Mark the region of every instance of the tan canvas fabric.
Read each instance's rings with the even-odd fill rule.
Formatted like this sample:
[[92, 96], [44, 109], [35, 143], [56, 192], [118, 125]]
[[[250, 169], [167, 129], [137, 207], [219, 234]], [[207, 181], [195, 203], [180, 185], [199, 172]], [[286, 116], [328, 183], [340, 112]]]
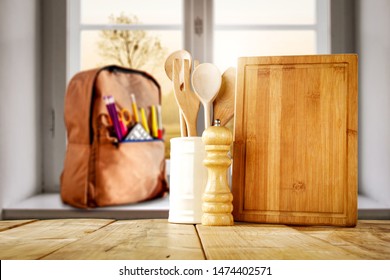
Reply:
[[63, 172], [61, 176], [61, 197], [64, 202], [73, 206], [81, 208], [115, 205], [133, 203], [151, 199], [164, 195], [168, 189], [165, 173], [164, 141], [140, 142], [119, 142], [109, 132], [110, 126], [102, 120], [102, 115], [108, 114], [102, 96], [113, 95], [118, 108], [131, 108], [131, 99], [130, 94], [135, 94], [138, 106], [146, 109], [146, 114], [150, 115], [150, 106], [161, 104], [161, 94], [159, 85], [151, 76], [143, 72], [116, 66], [108, 66], [103, 68], [80, 72], [73, 77], [68, 86], [65, 101], [65, 123], [67, 131], [67, 147]]

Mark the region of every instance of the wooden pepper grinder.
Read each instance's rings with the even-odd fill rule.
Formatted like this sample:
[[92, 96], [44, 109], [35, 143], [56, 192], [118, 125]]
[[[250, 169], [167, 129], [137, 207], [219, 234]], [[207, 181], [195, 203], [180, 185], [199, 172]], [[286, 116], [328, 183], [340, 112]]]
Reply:
[[214, 126], [211, 126], [204, 131], [202, 135], [202, 141], [205, 143], [206, 157], [203, 162], [208, 170], [208, 179], [203, 197], [202, 212], [203, 210], [202, 221], [202, 225], [215, 226], [228, 226], [234, 224], [233, 217], [231, 213], [233, 209], [232, 201], [233, 197], [228, 185], [227, 171], [232, 161], [227, 154], [229, 152], [232, 141], [232, 134], [229, 129], [220, 125], [220, 120], [218, 119], [214, 121]]

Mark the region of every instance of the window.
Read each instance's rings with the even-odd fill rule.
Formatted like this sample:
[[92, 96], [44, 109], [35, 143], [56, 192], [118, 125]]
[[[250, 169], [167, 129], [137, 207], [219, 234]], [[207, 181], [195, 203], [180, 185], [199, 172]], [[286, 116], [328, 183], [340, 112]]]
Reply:
[[[234, 65], [237, 57], [243, 55], [280, 55], [311, 52], [316, 53], [330, 53], [330, 30], [332, 34], [332, 52], [359, 52], [360, 58], [359, 66], [360, 94], [370, 96], [370, 69], [366, 68], [378, 58], [376, 48], [383, 49], [383, 44], [377, 44], [370, 41], [372, 34], [380, 33], [373, 22], [386, 18], [386, 13], [380, 5], [356, 5], [355, 1], [303, 0], [177, 0], [159, 0], [154, 3], [164, 2], [164, 14], [170, 16], [151, 22], [140, 15], [151, 15], [150, 18], [157, 19], [156, 12], [163, 9], [157, 4], [150, 5], [138, 11], [144, 27], [160, 32], [166, 31], [179, 33], [175, 36], [181, 47], [189, 50], [195, 58], [203, 62], [215, 62], [222, 72], [226, 66]], [[92, 25], [109, 27], [107, 16], [112, 13], [119, 15], [123, 8], [110, 9], [120, 2], [113, 0], [104, 8], [103, 21], [81, 20], [82, 6], [79, 0], [58, 0], [56, 1], [34, 1], [27, 14], [23, 14], [20, 22], [22, 27], [34, 21], [31, 26], [37, 31], [41, 47], [37, 58], [40, 62], [33, 76], [41, 81], [42, 85], [37, 91], [43, 96], [43, 104], [34, 102], [26, 107], [40, 111], [42, 122], [36, 129], [42, 136], [42, 143], [36, 144], [37, 151], [29, 144], [28, 154], [18, 155], [21, 160], [31, 152], [36, 163], [29, 161], [26, 168], [34, 168], [34, 175], [27, 178], [27, 185], [14, 176], [1, 189], [3, 194], [3, 218], [59, 217], [58, 210], [62, 205], [58, 196], [60, 175], [62, 171], [66, 144], [63, 117], [64, 94], [66, 85], [72, 75], [81, 69], [81, 39], [86, 37], [81, 34], [98, 30]], [[367, 168], [379, 154], [372, 147], [384, 148], [375, 142], [364, 141], [365, 145], [359, 145], [359, 156], [365, 164], [359, 167], [359, 216], [373, 218], [389, 218], [389, 203], [382, 194], [387, 187], [383, 169], [378, 169], [374, 175], [368, 173], [376, 167]], [[359, 118], [363, 123], [362, 137], [367, 136], [364, 123], [372, 121], [373, 117], [369, 110], [365, 110]], [[294, 49], [290, 49], [290, 42], [286, 43], [287, 36], [301, 43]], [[302, 36], [292, 35], [301, 33], [310, 38], [310, 44], [303, 43]], [[273, 33], [284, 34], [275, 40], [268, 36]], [[17, 175], [22, 166], [16, 164], [12, 171]], [[255, 45], [252, 39], [259, 36], [264, 40]], [[293, 16], [300, 21], [286, 22], [285, 18]], [[107, 1], [94, 0], [95, 5], [106, 5]], [[63, 209], [76, 215], [80, 213], [64, 206]], [[50, 198], [50, 202], [41, 198], [54, 191]], [[43, 209], [48, 209], [49, 213], [39, 216]], [[363, 101], [363, 109], [371, 106]], [[38, 154], [43, 153], [42, 166]], [[380, 96], [382, 86], [376, 91]], [[20, 30], [10, 27], [11, 32]], [[29, 199], [30, 194], [39, 194]], [[88, 11], [98, 10], [95, 6]], [[135, 3], [130, 0], [121, 3]], [[245, 35], [246, 30], [253, 35]], [[139, 4], [151, 1], [142, 0]], [[35, 209], [35, 215], [30, 213]], [[290, 4], [294, 3], [293, 10]], [[129, 217], [127, 213], [123, 217]]]
[[[77, 72], [81, 70], [112, 62], [101, 56], [102, 49], [98, 47], [102, 39], [102, 31], [145, 31], [150, 38], [160, 40], [164, 55], [179, 49], [186, 49], [201, 62], [214, 62], [222, 72], [228, 67], [235, 66], [238, 56], [254, 56], [329, 53], [330, 49], [329, 20], [329, 0], [276, 0], [272, 1], [262, 0], [148, 0], [68, 0], [67, 81]], [[158, 65], [143, 65], [144, 69], [156, 77], [162, 87], [163, 99], [163, 110], [169, 106], [176, 106], [173, 98], [171, 85], [163, 69], [164, 58]], [[171, 137], [179, 135], [179, 120], [177, 106], [175, 110], [167, 109], [163, 113], [164, 125], [168, 133], [167, 141]], [[63, 163], [63, 154], [55, 151], [62, 150], [57, 145], [65, 146], [65, 138], [61, 144], [58, 140], [53, 145], [52, 152], [48, 151], [48, 157]], [[46, 182], [57, 182], [57, 186], [48, 186], [49, 190], [58, 190], [58, 181], [60, 170], [44, 175]], [[119, 22], [117, 18], [123, 15], [133, 22]], [[204, 124], [201, 119], [198, 124]], [[136, 16], [138, 21], [131, 17]]]

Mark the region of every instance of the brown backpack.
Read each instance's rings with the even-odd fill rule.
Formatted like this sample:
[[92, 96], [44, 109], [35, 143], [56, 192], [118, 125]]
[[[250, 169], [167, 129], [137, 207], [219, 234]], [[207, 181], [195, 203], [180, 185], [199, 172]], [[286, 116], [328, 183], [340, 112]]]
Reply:
[[150, 124], [151, 105], [161, 104], [161, 95], [160, 86], [153, 77], [142, 71], [115, 66], [107, 66], [102, 68], [80, 72], [73, 77], [68, 86], [65, 101], [65, 123], [67, 131], [67, 147], [63, 171], [61, 175], [61, 197], [63, 202], [79, 208], [125, 204], [143, 201], [163, 196], [168, 190], [165, 169], [164, 143], [161, 139], [143, 141], [121, 142], [113, 136], [112, 127], [107, 119], [108, 112], [103, 96], [112, 95], [115, 100], [115, 106], [120, 109], [125, 108], [132, 110], [132, 100], [129, 94], [134, 94], [139, 108], [144, 108]]

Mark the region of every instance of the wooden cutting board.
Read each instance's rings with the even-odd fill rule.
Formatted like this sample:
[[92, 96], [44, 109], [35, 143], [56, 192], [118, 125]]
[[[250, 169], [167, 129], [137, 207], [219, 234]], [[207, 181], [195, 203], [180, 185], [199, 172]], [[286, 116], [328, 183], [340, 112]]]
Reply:
[[312, 56], [252, 57], [239, 58], [237, 73], [237, 90], [235, 114], [234, 148], [232, 188], [235, 220], [264, 223], [280, 223], [287, 224], [355, 226], [357, 219], [358, 132], [357, 55], [316, 55]]

